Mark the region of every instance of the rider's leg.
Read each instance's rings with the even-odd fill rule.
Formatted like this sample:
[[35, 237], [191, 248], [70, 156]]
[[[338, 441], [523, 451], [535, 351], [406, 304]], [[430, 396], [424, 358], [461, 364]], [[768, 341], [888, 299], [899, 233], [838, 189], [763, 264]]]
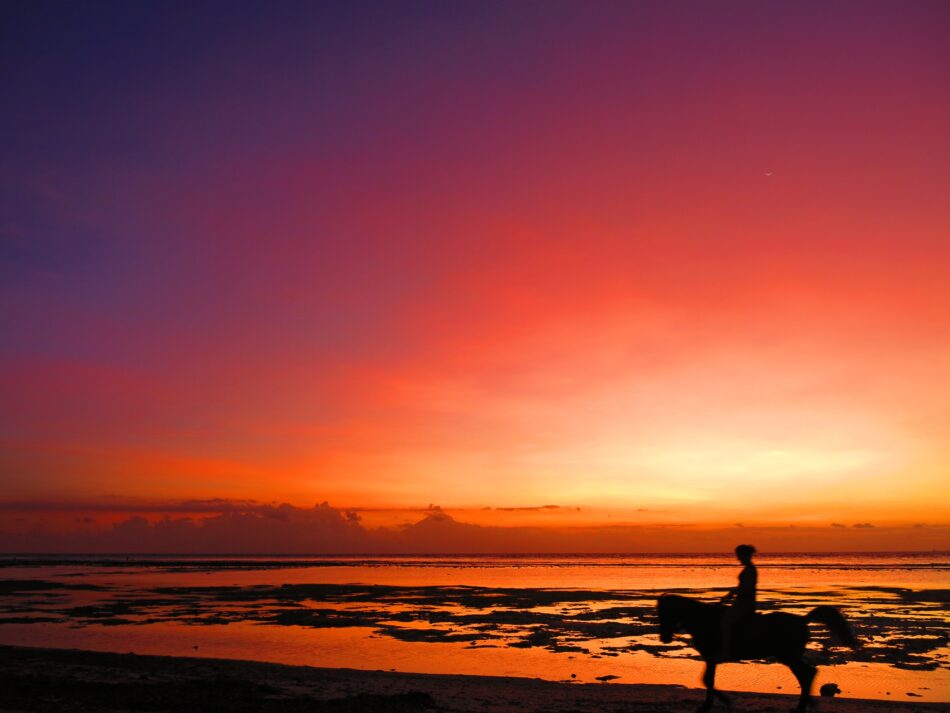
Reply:
[[721, 637], [719, 655], [719, 661], [725, 661], [730, 660], [733, 634], [737, 617], [736, 607], [732, 606], [724, 610], [721, 619]]

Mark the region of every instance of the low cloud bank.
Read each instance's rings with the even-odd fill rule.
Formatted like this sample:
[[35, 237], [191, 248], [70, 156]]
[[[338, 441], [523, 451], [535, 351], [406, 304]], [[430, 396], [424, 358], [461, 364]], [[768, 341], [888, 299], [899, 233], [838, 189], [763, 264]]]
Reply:
[[99, 530], [93, 518], [80, 518], [86, 527], [71, 532], [23, 531], [0, 531], [0, 551], [10, 553], [104, 553], [249, 554], [394, 554], [499, 553], [721, 552], [731, 550], [738, 541], [751, 541], [762, 551], [874, 551], [950, 549], [950, 527], [872, 527], [866, 522], [846, 528], [837, 523], [824, 527], [785, 526], [704, 528], [696, 526], [497, 527], [461, 522], [437, 506], [431, 506], [419, 521], [405, 526], [369, 528], [364, 525], [357, 511], [336, 509], [325, 502], [308, 508], [250, 503], [244, 509], [228, 506], [223, 512], [203, 517], [166, 515], [153, 521], [136, 514]]

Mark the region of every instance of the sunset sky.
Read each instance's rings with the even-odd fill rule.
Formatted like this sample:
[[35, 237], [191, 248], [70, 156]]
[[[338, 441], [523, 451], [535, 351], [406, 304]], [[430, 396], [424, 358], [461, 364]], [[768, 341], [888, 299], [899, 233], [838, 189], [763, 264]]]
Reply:
[[595, 532], [586, 548], [623, 529], [625, 549], [708, 549], [703, 533], [743, 526], [796, 532], [773, 541], [784, 549], [950, 549], [950, 5], [945, 1], [858, 2], [200, 2], [6, 2], [0, 16], [0, 550], [60, 549], [123, 537], [123, 549], [187, 547], [156, 535], [158, 517], [197, 528], [265, 521], [274, 512], [370, 534], [420, 532], [408, 550], [435, 549], [449, 526], [494, 549], [506, 531], [565, 549], [572, 532]]

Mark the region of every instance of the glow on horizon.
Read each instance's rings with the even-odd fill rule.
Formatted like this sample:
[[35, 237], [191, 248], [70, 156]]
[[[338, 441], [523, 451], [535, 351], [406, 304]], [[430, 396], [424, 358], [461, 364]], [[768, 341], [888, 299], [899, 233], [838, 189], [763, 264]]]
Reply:
[[[689, 11], [650, 6], [552, 5], [541, 21], [529, 7], [466, 5], [431, 13], [326, 6], [240, 11], [222, 26], [194, 6], [171, 28], [157, 6], [105, 12], [115, 33], [90, 44], [101, 20], [80, 7], [23, 22], [10, 36], [11, 108], [0, 124], [4, 136], [23, 136], [0, 173], [9, 195], [0, 207], [0, 468], [4, 501], [37, 504], [17, 515], [28, 530], [46, 502], [55, 522], [71, 528], [62, 504], [147, 499], [157, 504], [204, 499], [379, 509], [366, 522], [399, 523], [433, 502], [467, 522], [508, 525], [832, 523], [950, 524], [950, 243], [946, 4], [881, 2], [850, 6], [689, 5]], [[128, 46], [126, 24], [144, 27], [141, 48]], [[76, 66], [76, 87], [61, 86], [62, 66]]]

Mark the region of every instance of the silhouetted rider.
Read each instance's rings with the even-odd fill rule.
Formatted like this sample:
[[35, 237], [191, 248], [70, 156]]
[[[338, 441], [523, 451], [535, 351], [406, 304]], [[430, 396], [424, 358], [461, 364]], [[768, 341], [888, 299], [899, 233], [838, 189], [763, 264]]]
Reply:
[[751, 620], [756, 610], [757, 569], [752, 562], [752, 558], [756, 551], [752, 545], [745, 544], [735, 547], [735, 553], [738, 559], [744, 566], [739, 576], [738, 586], [730, 590], [720, 601], [724, 604], [732, 604], [723, 612], [722, 621], [722, 643], [720, 655], [720, 660], [726, 660], [730, 657], [733, 638], [736, 629]]

